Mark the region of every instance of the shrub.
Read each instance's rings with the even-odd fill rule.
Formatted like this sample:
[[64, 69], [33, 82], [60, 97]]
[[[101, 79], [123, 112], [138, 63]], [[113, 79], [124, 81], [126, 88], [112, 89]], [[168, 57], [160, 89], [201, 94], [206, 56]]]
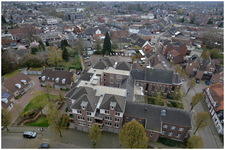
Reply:
[[25, 117], [29, 115], [30, 117], [30, 111], [26, 111], [23, 115], [23, 117]]
[[175, 141], [174, 141], [170, 139], [165, 138], [161, 138], [162, 145], [163, 144], [169, 146], [175, 146], [176, 145]]
[[71, 89], [66, 88], [68, 89], [64, 89], [60, 88], [60, 90], [65, 91], [69, 91]]
[[33, 113], [29, 114], [29, 116], [33, 116], [35, 113], [36, 112], [31, 112]]
[[68, 107], [66, 107], [65, 112], [69, 111], [68, 110]]

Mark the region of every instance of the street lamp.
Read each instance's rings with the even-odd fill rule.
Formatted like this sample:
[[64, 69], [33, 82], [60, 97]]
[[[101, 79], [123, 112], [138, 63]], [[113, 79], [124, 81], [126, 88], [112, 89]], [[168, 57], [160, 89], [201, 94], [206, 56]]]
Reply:
[[41, 129], [37, 129], [41, 132], [42, 136], [43, 136], [42, 130]]

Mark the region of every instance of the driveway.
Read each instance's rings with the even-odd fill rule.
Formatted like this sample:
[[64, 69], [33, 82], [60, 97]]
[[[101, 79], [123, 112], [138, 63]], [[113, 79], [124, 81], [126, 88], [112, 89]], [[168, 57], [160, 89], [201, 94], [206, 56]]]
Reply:
[[[32, 98], [32, 94], [31, 93], [36, 90], [38, 91], [45, 92], [46, 87], [41, 87], [39, 83], [39, 75], [28, 75], [28, 76], [33, 82], [33, 86], [28, 90], [26, 94], [25, 94], [19, 99], [15, 101], [14, 105], [19, 105], [22, 109], [23, 110], [25, 108]], [[12, 122], [13, 122], [17, 119], [19, 115], [16, 110], [14, 106], [11, 110], [12, 118]], [[59, 90], [56, 90], [52, 88], [50, 94], [54, 95], [58, 95]], [[64, 96], [67, 92], [68, 91], [66, 91], [61, 91]]]

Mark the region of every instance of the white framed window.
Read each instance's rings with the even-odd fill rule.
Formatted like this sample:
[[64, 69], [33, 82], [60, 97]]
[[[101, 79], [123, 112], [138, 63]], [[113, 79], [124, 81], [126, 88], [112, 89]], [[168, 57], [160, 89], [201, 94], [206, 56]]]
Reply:
[[177, 133], [176, 138], [180, 138], [181, 134], [178, 134]]
[[137, 121], [140, 122], [138, 123], [142, 124], [142, 120], [141, 119]]
[[92, 118], [87, 118], [88, 123], [89, 122], [92, 122]]
[[79, 122], [80, 127], [81, 126], [85, 126], [86, 124], [83, 122]]
[[172, 125], [171, 130], [175, 130], [176, 128], [177, 127], [173, 126]]
[[137, 119], [133, 118], [132, 117], [132, 121], [135, 121]]
[[82, 105], [82, 109], [85, 109], [84, 105], [83, 107]]
[[110, 84], [110, 87], [113, 87], [113, 84]]
[[136, 86], [139, 86], [139, 82], [136, 82]]
[[120, 116], [120, 113], [119, 112], [115, 112], [115, 116]]
[[87, 116], [91, 116], [91, 112], [87, 112]]
[[116, 75], [117, 80], [118, 79], [122, 79], [122, 75]]
[[106, 80], [107, 79], [104, 79], [104, 83]]
[[120, 84], [121, 82], [121, 80], [116, 80], [116, 84]]
[[129, 121], [129, 117], [125, 117], [125, 120], [126, 122]]
[[78, 116], [78, 120], [83, 120], [84, 121], [85, 120], [83, 116]]
[[115, 122], [119, 122], [121, 120], [119, 118], [115, 118]]
[[192, 66], [192, 63], [190, 63], [190, 66]]
[[113, 110], [114, 108], [112, 105], [111, 109]]
[[112, 74], [110, 74], [110, 78], [113, 79], [114, 77], [114, 75]]
[[105, 120], [107, 120], [112, 121], [112, 117], [106, 116], [105, 115]]
[[110, 79], [110, 83], [113, 83], [113, 79]]
[[167, 125], [163, 125], [163, 128], [167, 128], [169, 126]]
[[119, 124], [114, 124], [115, 129], [116, 128], [119, 128]]
[[223, 76], [221, 76], [220, 79], [223, 79]]
[[107, 126], [111, 126], [112, 125], [111, 122], [105, 122], [106, 127]]
[[88, 127], [91, 128], [92, 126], [92, 124], [88, 124]]
[[179, 128], [179, 130], [181, 133], [184, 129], [185, 128]]
[[77, 113], [80, 114], [81, 114], [81, 110], [77, 110]]
[[153, 135], [153, 130], [150, 135], [151, 138]]
[[161, 131], [163, 132], [160, 134], [165, 135], [165, 131]]
[[110, 114], [109, 110], [105, 110], [105, 114], [109, 114], [108, 115]]
[[107, 74], [104, 74], [104, 78], [106, 75]]
[[173, 132], [169, 132], [168, 136], [172, 136], [173, 134]]

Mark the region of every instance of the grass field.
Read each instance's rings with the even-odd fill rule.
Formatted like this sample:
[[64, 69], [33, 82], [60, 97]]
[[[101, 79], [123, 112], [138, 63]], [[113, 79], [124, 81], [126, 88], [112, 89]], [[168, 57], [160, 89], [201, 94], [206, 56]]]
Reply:
[[[48, 99], [46, 95], [44, 94], [42, 95], [38, 95], [42, 98], [41, 99], [39, 103], [36, 101], [34, 100], [36, 99], [31, 99], [31, 100], [28, 104], [24, 109], [22, 113], [23, 114], [27, 111], [31, 109], [36, 109], [34, 108], [38, 109], [40, 107], [44, 108], [44, 106], [48, 103]], [[55, 95], [50, 95], [50, 99], [56, 99], [59, 97]]]
[[5, 77], [9, 78], [18, 73], [19, 73], [19, 70], [17, 70], [9, 74], [4, 75], [3, 77]]
[[48, 127], [49, 126], [48, 121], [46, 116], [42, 116], [39, 118], [34, 122], [31, 122], [24, 125], [28, 126], [35, 126], [44, 127]]

